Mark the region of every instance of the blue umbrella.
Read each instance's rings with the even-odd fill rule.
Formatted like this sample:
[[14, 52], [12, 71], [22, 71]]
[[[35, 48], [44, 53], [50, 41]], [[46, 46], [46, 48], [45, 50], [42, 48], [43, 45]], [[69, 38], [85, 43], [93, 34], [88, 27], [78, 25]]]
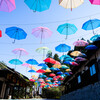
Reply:
[[37, 72], [34, 70], [30, 70], [27, 72]]
[[59, 25], [57, 29], [58, 32], [63, 35], [66, 35], [66, 39], [67, 39], [67, 35], [71, 35], [75, 33], [76, 33], [77, 29], [78, 30], [76, 26], [74, 24], [66, 23], [65, 24]]
[[85, 49], [90, 50], [94, 50], [98, 49], [98, 47], [94, 45], [89, 45], [85, 47]]
[[100, 20], [98, 19], [91, 19], [87, 21], [82, 25], [82, 29], [87, 30], [93, 30], [93, 34], [95, 34], [94, 31], [94, 29], [98, 28], [99, 26], [100, 28]]
[[55, 68], [54, 71], [60, 71], [60, 69], [59, 68]]
[[49, 9], [51, 2], [51, 0], [24, 0], [24, 1], [28, 7], [34, 11], [36, 11], [41, 12]]
[[89, 39], [92, 41], [100, 41], [100, 34], [96, 34], [98, 35], [95, 35]]
[[75, 61], [75, 59], [70, 57], [71, 58], [64, 58], [63, 62], [64, 60], [64, 62], [67, 61], [71, 61], [71, 62]]
[[45, 69], [49, 68], [45, 63], [41, 63], [39, 64], [38, 65], [38, 66], [42, 66], [41, 70], [42, 69], [47, 70]]
[[64, 74], [69, 76], [71, 75], [67, 72], [64, 73]]
[[19, 65], [23, 64], [23, 62], [18, 59], [13, 59], [9, 61], [10, 64]]
[[66, 52], [70, 50], [71, 48], [71, 47], [65, 44], [62, 44], [58, 45], [55, 49], [56, 51], [61, 52]]
[[30, 59], [25, 62], [32, 65], [38, 65], [38, 62], [34, 59]]
[[60, 58], [60, 60], [64, 60], [66, 58], [72, 58], [68, 55], [62, 55]]
[[57, 72], [57, 74], [62, 75], [64, 73], [60, 71], [61, 72]]
[[49, 69], [53, 71], [57, 68], [52, 67]]
[[71, 61], [66, 61], [63, 63], [67, 64], [72, 65]]
[[44, 75], [39, 75], [39, 78], [46, 78], [48, 76]]
[[27, 35], [27, 34], [23, 29], [16, 27], [10, 27], [5, 29], [7, 30], [5, 32], [9, 37], [14, 39], [14, 43], [13, 41], [14, 44], [16, 39], [18, 40], [25, 39]]

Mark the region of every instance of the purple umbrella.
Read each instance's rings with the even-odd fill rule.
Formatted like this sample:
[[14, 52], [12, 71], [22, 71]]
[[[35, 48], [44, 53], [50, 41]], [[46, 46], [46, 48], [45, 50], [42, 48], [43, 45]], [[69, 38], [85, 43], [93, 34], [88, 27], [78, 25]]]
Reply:
[[35, 37], [40, 38], [41, 38], [41, 43], [43, 38], [47, 38], [51, 36], [52, 34], [52, 32], [49, 28], [45, 27], [36, 27], [38, 28], [34, 28], [32, 31], [32, 33]]
[[16, 7], [15, 2], [15, 0], [0, 0], [0, 11], [9, 12], [13, 11]]

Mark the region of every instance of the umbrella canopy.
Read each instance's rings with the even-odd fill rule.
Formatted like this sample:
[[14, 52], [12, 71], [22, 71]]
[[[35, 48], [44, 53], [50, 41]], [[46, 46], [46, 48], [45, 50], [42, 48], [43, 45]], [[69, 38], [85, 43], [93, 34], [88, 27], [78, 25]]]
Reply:
[[50, 78], [51, 77], [57, 76], [53, 73], [49, 74]]
[[66, 52], [70, 50], [71, 48], [71, 47], [65, 44], [62, 44], [58, 45], [55, 49], [56, 51], [61, 52]]
[[33, 70], [28, 70], [30, 71], [27, 71], [32, 73], [33, 71], [33, 73], [37, 71]]
[[41, 12], [49, 9], [51, 2], [51, 0], [24, 0], [25, 3], [31, 10]]
[[57, 61], [52, 58], [47, 58], [43, 61], [46, 62], [54, 64], [59, 64], [60, 66], [60, 62]]
[[68, 61], [72, 61], [70, 62], [75, 61], [74, 58], [68, 57], [70, 58], [64, 58], [63, 62]]
[[33, 29], [32, 30], [32, 34], [37, 38], [41, 38], [41, 43], [42, 41], [42, 39], [49, 38], [52, 34], [52, 32], [49, 28], [45, 27], [38, 27]]
[[89, 39], [94, 42], [95, 41], [100, 41], [100, 34], [98, 34], [93, 36]]
[[64, 60], [66, 58], [72, 58], [68, 55], [62, 55], [60, 58], [60, 60]]
[[32, 65], [38, 65], [38, 62], [34, 59], [30, 59], [25, 62]]
[[38, 65], [38, 66], [42, 66], [41, 70], [42, 69], [47, 70], [45, 69], [49, 68], [45, 63], [41, 63], [39, 64]]
[[5, 32], [9, 37], [14, 39], [14, 41], [13, 44], [17, 38], [17, 40], [25, 39], [27, 35], [27, 34], [23, 29], [16, 27], [10, 27], [5, 29], [7, 30]]
[[73, 45], [78, 47], [83, 46], [87, 46], [89, 43], [83, 40], [77, 40], [79, 41], [75, 41], [73, 44]]
[[22, 55], [28, 55], [28, 53], [25, 49], [21, 48], [17, 48], [12, 51], [15, 55], [16, 54], [20, 56], [19, 57]]
[[98, 28], [99, 26], [100, 28], [100, 20], [98, 19], [91, 19], [87, 21], [82, 25], [82, 29], [87, 30], [93, 30], [93, 34], [95, 34], [94, 31], [94, 29]]
[[28, 80], [34, 82], [37, 80], [31, 79]]
[[2, 37], [2, 31], [0, 29], [0, 37]]
[[60, 68], [61, 66], [62, 65], [54, 64], [53, 67], [56, 68]]
[[57, 74], [62, 75], [64, 73], [60, 71], [61, 72], [57, 72]]
[[39, 76], [33, 75], [30, 77], [37, 79], [38, 77]]
[[85, 2], [83, 1], [85, 0], [59, 0], [59, 5], [60, 5], [65, 8], [67, 8], [65, 9], [71, 8], [72, 11], [72, 8], [76, 8]]
[[47, 52], [51, 50], [47, 47], [39, 47], [41, 48], [37, 48], [36, 51], [37, 52], [43, 54], [43, 59], [45, 56], [45, 54], [49, 53]]
[[19, 65], [23, 64], [23, 62], [18, 59], [13, 59], [9, 61], [10, 64]]
[[96, 5], [100, 5], [100, 0], [89, 0], [91, 4]]
[[0, 0], [0, 11], [9, 12], [13, 11], [16, 7], [15, 2], [15, 0]]
[[74, 24], [66, 23], [65, 24], [59, 25], [57, 29], [58, 32], [63, 35], [66, 35], [66, 39], [67, 39], [67, 35], [71, 35], [75, 33], [76, 33], [77, 29], [78, 30], [76, 26]]
[[94, 50], [98, 49], [98, 47], [94, 45], [89, 45], [85, 47], [85, 49], [90, 50]]
[[69, 69], [69, 67], [65, 65], [61, 65], [61, 69]]
[[45, 73], [46, 71], [42, 69], [40, 69], [35, 72], [39, 73]]
[[74, 51], [69, 54], [72, 56], [76, 56], [74, 57], [78, 56], [82, 56], [82, 53], [79, 51]]
[[45, 71], [48, 73], [48, 72], [52, 72], [51, 71], [48, 67]]
[[76, 57], [75, 60], [75, 61], [79, 62], [77, 61], [86, 61], [88, 59], [80, 57]]

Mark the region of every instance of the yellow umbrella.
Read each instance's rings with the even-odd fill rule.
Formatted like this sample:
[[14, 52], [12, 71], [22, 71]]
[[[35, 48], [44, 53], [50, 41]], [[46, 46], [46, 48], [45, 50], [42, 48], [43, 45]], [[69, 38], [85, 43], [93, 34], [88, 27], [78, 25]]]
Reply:
[[72, 70], [70, 69], [66, 69], [67, 72], [68, 70], [68, 72]]
[[33, 75], [30, 77], [37, 79], [38, 77], [39, 76]]
[[33, 70], [37, 71], [37, 69], [33, 66], [27, 66]]
[[75, 57], [84, 55], [79, 51], [74, 51], [70, 53], [71, 56], [75, 56]]
[[52, 66], [55, 68], [61, 68], [61, 65], [55, 64]]
[[59, 0], [59, 5], [60, 5], [65, 8], [67, 8], [65, 9], [71, 8], [72, 11], [72, 8], [75, 8], [79, 6], [84, 3], [84, 0]]
[[47, 72], [51, 72], [51, 70], [49, 69], [44, 70]]

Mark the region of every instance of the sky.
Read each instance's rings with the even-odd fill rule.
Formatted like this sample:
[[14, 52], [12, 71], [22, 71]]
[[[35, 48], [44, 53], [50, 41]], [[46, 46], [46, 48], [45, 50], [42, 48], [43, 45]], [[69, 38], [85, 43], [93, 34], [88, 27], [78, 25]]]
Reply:
[[[0, 39], [0, 61], [4, 61], [10, 68], [15, 68], [15, 65], [10, 64], [9, 62], [11, 59], [15, 59], [18, 58], [18, 55], [13, 54], [12, 51], [13, 50], [17, 48], [23, 48], [30, 54], [26, 56], [21, 56], [20, 59], [23, 63], [29, 59], [35, 59], [39, 62], [37, 63], [43, 63], [43, 55], [36, 52], [36, 49], [43, 46], [47, 47], [52, 51], [53, 55], [56, 53], [60, 56], [63, 54], [56, 51], [55, 52], [55, 47], [59, 45], [60, 44], [64, 43], [72, 47], [70, 48], [73, 49], [73, 43], [79, 39], [84, 38], [85, 40], [89, 40], [93, 35], [93, 32], [91, 31], [86, 31], [82, 29], [82, 24], [88, 20], [93, 19], [95, 18], [100, 19], [100, 5], [93, 5], [88, 1], [90, 0], [84, 0], [84, 3], [78, 7], [77, 8], [73, 8], [71, 12], [71, 9], [66, 9], [59, 5], [59, 1], [57, 0], [52, 0], [50, 7], [48, 10], [41, 12], [33, 12], [24, 2], [24, 0], [15, 0], [16, 5], [16, 9], [9, 13], [10, 12], [4, 12], [0, 11], [0, 30], [2, 30], [2, 36]], [[12, 43], [13, 41], [13, 39], [7, 36], [5, 33], [6, 28], [11, 27], [12, 27], [15, 26], [23, 29], [27, 34], [27, 35], [26, 39], [20, 40], [16, 40], [14, 44]], [[40, 39], [35, 37], [31, 34], [33, 28], [40, 27], [38, 26], [47, 27], [53, 32], [52, 36], [46, 39], [43, 39], [42, 43], [40, 43]], [[58, 31], [57, 33], [57, 27], [62, 24], [63, 24], [66, 23], [74, 24], [78, 29], [76, 33], [68, 36], [67, 40], [65, 40], [65, 35], [61, 35]], [[28, 77], [29, 78], [31, 78], [31, 74], [28, 72], [26, 72], [26, 67], [19, 65], [18, 67], [17, 65], [15, 70]], [[100, 29], [98, 28], [99, 29], [95, 29], [95, 33], [100, 33]], [[41, 68], [35, 65], [33, 65], [38, 69]], [[37, 73], [33, 73], [32, 75], [33, 75]]]

